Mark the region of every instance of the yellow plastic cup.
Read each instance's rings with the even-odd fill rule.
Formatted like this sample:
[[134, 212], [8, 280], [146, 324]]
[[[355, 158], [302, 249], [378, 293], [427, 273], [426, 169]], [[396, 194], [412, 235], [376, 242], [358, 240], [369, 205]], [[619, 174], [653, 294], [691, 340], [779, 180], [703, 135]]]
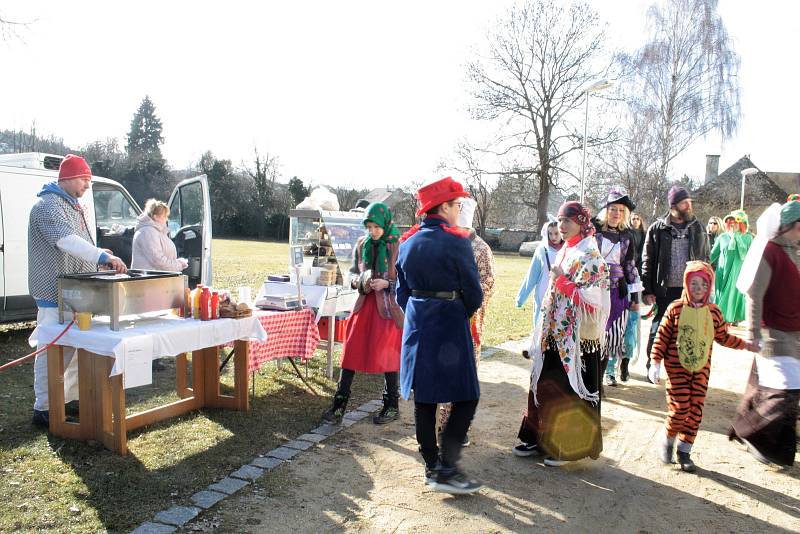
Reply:
[[80, 330], [85, 331], [91, 329], [91, 322], [92, 314], [88, 312], [78, 312], [77, 315], [76, 322]]

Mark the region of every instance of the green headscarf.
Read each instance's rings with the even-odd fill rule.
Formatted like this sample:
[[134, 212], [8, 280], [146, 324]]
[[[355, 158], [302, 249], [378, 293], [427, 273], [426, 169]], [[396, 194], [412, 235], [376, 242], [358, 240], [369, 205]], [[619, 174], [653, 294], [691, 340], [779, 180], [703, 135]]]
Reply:
[[794, 200], [786, 203], [781, 207], [780, 214], [780, 224], [783, 226], [788, 225], [796, 221], [800, 220], [800, 201]]
[[376, 256], [375, 265], [377, 272], [382, 273], [388, 272], [387, 243], [395, 243], [399, 241], [400, 233], [392, 221], [392, 214], [388, 207], [382, 203], [372, 203], [367, 207], [365, 216], [363, 220], [364, 227], [369, 221], [381, 227], [385, 231], [379, 240], [374, 240], [368, 235], [363, 243], [362, 250], [362, 256], [364, 263], [368, 266], [372, 266], [374, 255]]

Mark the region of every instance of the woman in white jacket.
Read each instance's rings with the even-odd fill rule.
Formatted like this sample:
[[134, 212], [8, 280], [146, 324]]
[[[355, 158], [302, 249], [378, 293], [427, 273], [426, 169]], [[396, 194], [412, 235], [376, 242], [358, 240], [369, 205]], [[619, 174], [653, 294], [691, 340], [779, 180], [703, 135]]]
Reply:
[[166, 224], [169, 214], [169, 208], [164, 202], [154, 199], [150, 199], [146, 202], [144, 212], [139, 216], [133, 239], [131, 268], [143, 270], [182, 271], [188, 266], [188, 261], [183, 258], [178, 258], [176, 248], [169, 236], [169, 232]]

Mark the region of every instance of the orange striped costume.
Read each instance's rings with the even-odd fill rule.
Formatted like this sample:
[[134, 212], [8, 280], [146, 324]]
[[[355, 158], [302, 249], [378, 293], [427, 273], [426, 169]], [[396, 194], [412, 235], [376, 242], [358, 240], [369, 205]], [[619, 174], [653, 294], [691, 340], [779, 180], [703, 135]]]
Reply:
[[[667, 375], [666, 392], [668, 407], [668, 416], [666, 422], [667, 436], [672, 439], [677, 435], [679, 440], [690, 444], [694, 443], [701, 421], [708, 384], [711, 364], [711, 353], [706, 363], [698, 372], [690, 372], [681, 365], [678, 354], [678, 326], [681, 313], [686, 301], [682, 299], [673, 302], [669, 305], [659, 326], [651, 353], [652, 362], [662, 362]], [[714, 326], [714, 341], [724, 346], [735, 349], [743, 349], [746, 341], [728, 332], [728, 324], [724, 321], [721, 310], [714, 304], [706, 304], [710, 312]]]

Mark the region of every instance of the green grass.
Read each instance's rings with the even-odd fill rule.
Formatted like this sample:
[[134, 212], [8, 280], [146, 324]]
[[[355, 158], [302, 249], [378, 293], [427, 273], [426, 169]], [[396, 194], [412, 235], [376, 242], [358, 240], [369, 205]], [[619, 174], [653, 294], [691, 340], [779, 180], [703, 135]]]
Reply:
[[[335, 386], [323, 373], [325, 358], [321, 351], [310, 363], [309, 381], [320, 396], [312, 394], [294, 373], [290, 365], [267, 364], [257, 375], [250, 413], [207, 409], [130, 433], [128, 457], [121, 457], [95, 444], [59, 439], [31, 426], [33, 363], [27, 363], [0, 374], [0, 499], [4, 504], [0, 517], [0, 532], [50, 530], [60, 532], [127, 531], [173, 504], [186, 504], [193, 493], [222, 477], [258, 455], [316, 426]], [[213, 244], [215, 286], [232, 289], [245, 284], [257, 290], [266, 274], [285, 271], [288, 257], [287, 244], [253, 241], [215, 240]], [[497, 286], [487, 319], [486, 345], [528, 335], [531, 311], [514, 309], [514, 297], [529, 260], [512, 256], [497, 256]], [[174, 398], [174, 360], [164, 358], [164, 369], [154, 373], [154, 384], [127, 391], [128, 411], [138, 411]], [[30, 331], [30, 324], [0, 331], [0, 364], [30, 352], [26, 342]], [[381, 395], [382, 376], [361, 376], [354, 382], [352, 407]], [[280, 477], [267, 477], [264, 484], [279, 491]], [[233, 379], [228, 368], [223, 380], [230, 387]]]

